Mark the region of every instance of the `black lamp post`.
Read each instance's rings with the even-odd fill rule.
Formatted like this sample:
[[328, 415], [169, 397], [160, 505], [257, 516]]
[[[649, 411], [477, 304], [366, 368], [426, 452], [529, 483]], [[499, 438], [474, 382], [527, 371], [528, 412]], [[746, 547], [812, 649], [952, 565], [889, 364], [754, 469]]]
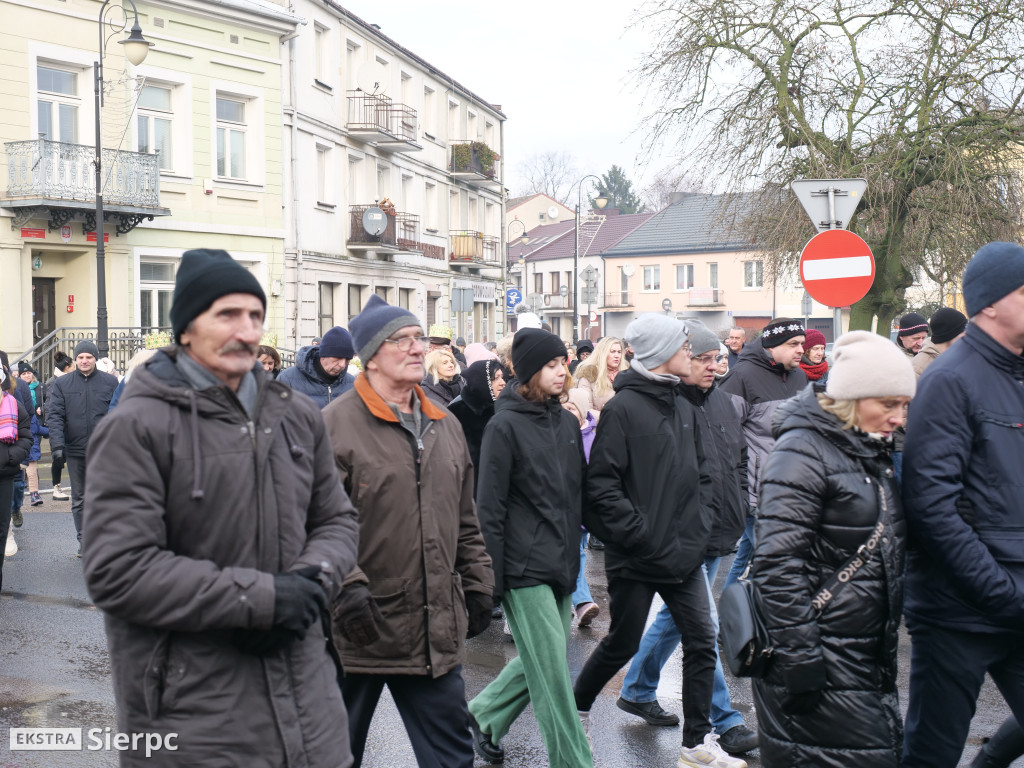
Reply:
[[[506, 230], [506, 267], [505, 271], [506, 277], [506, 287], [511, 275], [513, 264], [509, 263], [508, 255], [508, 247], [511, 242], [511, 232], [513, 225], [518, 224], [523, 228], [519, 238], [521, 246], [519, 263], [522, 264], [523, 260], [522, 254], [523, 248], [529, 241], [527, 234], [527, 228], [525, 222], [518, 219], [514, 219], [508, 223]], [[523, 288], [524, 282], [522, 275], [520, 277], [520, 287]]]
[[[94, 64], [95, 124], [95, 154], [96, 213], [97, 309], [97, 346], [101, 357], [108, 356], [108, 320], [106, 302], [104, 223], [102, 164], [101, 112], [103, 97], [103, 60], [106, 44], [112, 36], [127, 29], [128, 13], [123, 4], [110, 5], [111, 0], [104, 0], [98, 18], [99, 40], [98, 59]], [[127, 0], [135, 17], [129, 36], [119, 42], [124, 48], [125, 55], [132, 64], [137, 66], [145, 59], [152, 44], [143, 37], [134, 0]], [[104, 27], [109, 27], [111, 31], [108, 35]]]
[[[579, 340], [578, 285], [578, 268], [581, 199], [583, 182], [590, 178], [595, 179], [600, 186], [603, 180], [592, 174], [588, 174], [579, 181], [577, 186], [578, 190], [577, 203], [575, 210], [575, 237], [573, 263], [573, 282], [572, 289], [573, 319], [573, 342], [574, 346]], [[596, 206], [599, 210], [604, 208], [610, 200], [607, 194], [599, 188], [598, 196], [594, 200]]]

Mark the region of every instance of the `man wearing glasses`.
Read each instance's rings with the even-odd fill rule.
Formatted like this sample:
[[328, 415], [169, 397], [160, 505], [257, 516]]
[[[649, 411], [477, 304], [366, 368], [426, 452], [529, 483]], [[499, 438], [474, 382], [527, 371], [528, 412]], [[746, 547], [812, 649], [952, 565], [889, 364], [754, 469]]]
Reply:
[[717, 743], [710, 719], [715, 661], [715, 636], [710, 617], [710, 602], [702, 566], [714, 520], [712, 465], [707, 459], [697, 412], [678, 390], [682, 378], [692, 374], [690, 331], [686, 323], [658, 313], [647, 313], [630, 323], [623, 338], [636, 351], [632, 365], [615, 378], [615, 396], [604, 406], [587, 473], [584, 525], [604, 542], [612, 628], [585, 664], [574, 686], [576, 704], [586, 731], [590, 726], [590, 709], [603, 686], [636, 654], [654, 595], [659, 594], [668, 608], [684, 644], [682, 749], [678, 767], [715, 765], [721, 768], [746, 768], [746, 762], [729, 757]]
[[343, 591], [332, 607], [337, 645], [345, 670], [342, 691], [348, 713], [354, 766], [360, 766], [371, 721], [383, 687], [387, 685], [405, 725], [420, 768], [472, 768], [473, 752], [462, 672], [465, 640], [485, 630], [491, 620], [493, 575], [474, 508], [472, 464], [460, 424], [448, 411], [431, 403], [417, 384], [424, 378], [425, 337], [418, 319], [407, 310], [391, 306], [374, 294], [349, 327], [363, 370], [352, 389], [322, 410], [342, 481], [359, 514], [360, 542], [357, 567], [346, 578]]
[[[711, 618], [717, 632], [717, 613], [710, 595], [721, 557], [733, 553], [744, 529], [748, 505], [746, 490], [747, 449], [732, 396], [718, 390], [716, 383], [716, 372], [722, 357], [717, 337], [701, 323], [690, 320], [691, 332], [690, 340], [693, 355], [690, 375], [683, 376], [679, 391], [695, 406], [713, 483], [711, 502], [714, 513], [713, 527], [703, 562], [709, 596]], [[680, 721], [677, 715], [666, 711], [659, 704], [656, 693], [662, 668], [680, 642], [680, 634], [667, 607], [663, 606], [651, 627], [647, 630], [625, 678], [618, 707], [645, 720], [650, 725], [674, 726]], [[716, 658], [711, 713], [712, 725], [720, 736], [719, 745], [729, 754], [742, 754], [755, 748], [758, 742], [756, 733], [745, 725], [742, 715], [733, 708], [720, 660]]]

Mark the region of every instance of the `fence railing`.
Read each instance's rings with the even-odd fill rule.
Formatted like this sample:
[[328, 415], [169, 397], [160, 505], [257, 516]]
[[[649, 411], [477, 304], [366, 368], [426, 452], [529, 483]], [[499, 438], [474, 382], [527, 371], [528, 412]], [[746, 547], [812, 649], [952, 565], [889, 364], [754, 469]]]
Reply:
[[618, 291], [604, 294], [604, 299], [603, 306], [608, 307], [633, 307], [633, 302], [632, 295], [626, 291]]
[[[5, 143], [8, 166], [7, 198], [45, 198], [86, 202], [95, 202], [94, 148], [90, 146], [40, 139]], [[160, 207], [158, 155], [112, 149], [102, 149], [104, 187], [103, 194], [105, 203], [146, 207]]]
[[347, 92], [348, 111], [347, 128], [351, 131], [376, 131], [383, 132], [400, 139], [411, 142], [415, 141], [417, 127], [416, 110], [404, 104], [394, 102], [388, 96], [368, 94], [359, 90]]

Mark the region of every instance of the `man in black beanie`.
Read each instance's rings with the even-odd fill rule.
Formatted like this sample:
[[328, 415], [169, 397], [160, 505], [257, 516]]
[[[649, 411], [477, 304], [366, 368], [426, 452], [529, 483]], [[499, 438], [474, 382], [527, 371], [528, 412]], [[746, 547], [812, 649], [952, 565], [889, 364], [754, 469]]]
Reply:
[[910, 312], [900, 317], [896, 343], [909, 357], [913, 357], [920, 352], [925, 340], [928, 336], [929, 325], [927, 320], [917, 312]]
[[957, 340], [964, 335], [968, 320], [964, 314], [955, 309], [947, 307], [942, 307], [933, 314], [929, 321], [931, 332], [931, 338], [925, 341], [919, 352], [912, 360], [912, 367], [919, 378], [925, 370], [938, 356], [944, 352]]
[[[342, 672], [328, 651], [324, 628], [329, 600], [340, 593], [344, 576], [354, 565], [358, 537], [355, 511], [338, 480], [323, 420], [315, 404], [266, 375], [256, 357], [264, 325], [265, 297], [258, 281], [224, 251], [185, 252], [178, 274], [171, 317], [177, 342], [136, 368], [118, 404], [94, 432], [89, 451], [89, 489], [83, 529], [84, 572], [91, 599], [103, 611], [121, 726], [131, 733], [177, 734], [177, 751], [144, 755], [136, 746], [122, 757], [123, 764], [160, 766], [209, 765], [225, 758], [244, 765], [288, 765], [299, 759], [308, 768], [332, 768], [350, 763], [346, 715], [337, 681]], [[167, 690], [149, 705], [154, 665]]]
[[297, 352], [295, 365], [282, 371], [278, 377], [279, 381], [312, 398], [322, 408], [353, 387], [355, 378], [348, 370], [350, 360], [355, 356], [353, 341], [348, 331], [336, 325], [323, 336], [319, 345], [303, 347]]

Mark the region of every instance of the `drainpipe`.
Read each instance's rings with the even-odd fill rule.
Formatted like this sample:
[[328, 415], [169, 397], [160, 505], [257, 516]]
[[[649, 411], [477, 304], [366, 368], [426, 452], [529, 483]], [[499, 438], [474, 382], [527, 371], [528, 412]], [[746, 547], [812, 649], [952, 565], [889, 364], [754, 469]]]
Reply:
[[303, 254], [299, 244], [299, 234], [298, 213], [300, 209], [298, 188], [297, 143], [298, 136], [296, 98], [296, 40], [294, 35], [288, 38], [289, 54], [289, 77], [288, 88], [291, 119], [290, 134], [290, 157], [291, 209], [291, 230], [292, 248], [296, 256], [295, 273], [294, 335], [293, 348], [297, 352], [300, 347], [301, 303], [301, 288], [303, 276]]

